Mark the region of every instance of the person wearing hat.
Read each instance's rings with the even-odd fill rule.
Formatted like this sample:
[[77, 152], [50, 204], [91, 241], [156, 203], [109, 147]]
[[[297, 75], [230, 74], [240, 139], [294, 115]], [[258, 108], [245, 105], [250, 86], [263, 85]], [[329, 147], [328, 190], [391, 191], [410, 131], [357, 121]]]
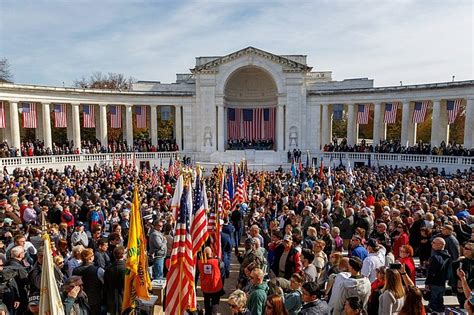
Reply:
[[39, 314], [39, 306], [40, 298], [39, 294], [35, 293], [36, 294], [30, 294], [30, 296], [28, 298], [28, 308], [29, 314], [35, 314], [33, 315]]
[[65, 314], [73, 314], [90, 315], [92, 314], [91, 309], [88, 302], [88, 298], [86, 294], [82, 288], [83, 284], [81, 276], [70, 276], [66, 281], [62, 289], [62, 294], [61, 296], [65, 312]]
[[351, 255], [357, 257], [359, 257], [362, 261], [368, 256], [368, 252], [364, 246], [362, 246], [362, 238], [360, 235], [356, 234], [354, 234], [351, 241], [351, 246], [352, 250]]
[[320, 238], [326, 243], [324, 250], [326, 256], [330, 256], [331, 253], [335, 247], [335, 243], [330, 233], [330, 227], [328, 223], [322, 223], [320, 229], [321, 234]]
[[299, 314], [303, 315], [324, 314], [329, 314], [329, 308], [327, 302], [319, 298], [323, 295], [321, 293], [316, 282], [307, 282], [302, 285], [302, 295], [301, 299], [303, 303], [303, 305]]
[[258, 268], [262, 268], [266, 264], [266, 260], [263, 256], [261, 251], [257, 250], [257, 239], [250, 237], [245, 240], [245, 252], [241, 253], [237, 256], [238, 260], [241, 265], [240, 269], [239, 278], [243, 277], [244, 273], [244, 269], [251, 263], [255, 263]]
[[362, 271], [361, 269], [361, 274], [369, 279], [370, 283], [376, 280], [376, 269], [382, 266], [384, 266], [385, 262], [385, 248], [379, 245], [375, 239], [369, 239], [366, 244], [367, 246], [368, 254], [367, 258], [363, 260]]
[[81, 245], [85, 246], [83, 247], [88, 247], [89, 243], [89, 240], [87, 234], [84, 230], [85, 226], [83, 222], [82, 221], [78, 221], [74, 232], [72, 233], [71, 238], [71, 242], [72, 246]]
[[157, 280], [164, 278], [163, 270], [165, 257], [167, 252], [167, 241], [162, 232], [163, 225], [163, 221], [158, 219], [153, 222], [154, 228], [149, 237], [149, 242], [150, 250], [149, 254], [151, 256], [153, 263], [153, 279]]
[[271, 269], [274, 273], [276, 277], [282, 277], [286, 279], [290, 279], [293, 274], [302, 270], [301, 256], [300, 252], [297, 251], [293, 245], [293, 241], [291, 235], [285, 235], [281, 244], [276, 247], [274, 254], [274, 260]]

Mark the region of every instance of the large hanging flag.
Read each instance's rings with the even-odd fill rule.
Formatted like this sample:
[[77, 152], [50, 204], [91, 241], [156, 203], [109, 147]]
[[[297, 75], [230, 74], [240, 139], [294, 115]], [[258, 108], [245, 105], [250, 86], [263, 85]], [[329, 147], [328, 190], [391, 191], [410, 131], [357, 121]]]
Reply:
[[358, 104], [357, 119], [357, 124], [368, 124], [369, 119], [370, 105], [371, 104]]
[[276, 108], [272, 107], [274, 108], [265, 108], [263, 111], [263, 131], [264, 135], [262, 137], [263, 139], [270, 140], [274, 140], [275, 138], [276, 115]]
[[195, 274], [194, 269], [193, 248], [193, 242], [191, 238], [192, 195], [189, 182], [182, 189], [181, 194], [180, 207], [178, 213], [175, 232], [170, 260], [170, 268], [167, 274], [166, 297], [166, 304], [165, 315], [183, 315], [187, 309], [193, 311], [196, 309], [196, 296], [194, 278]]
[[420, 123], [424, 122], [428, 106], [430, 103], [430, 101], [424, 101], [420, 102], [415, 102], [414, 107], [413, 115], [412, 118], [412, 122], [417, 124]]
[[94, 105], [83, 105], [83, 127], [86, 128], [95, 128], [95, 109]]
[[122, 304], [122, 310], [130, 308], [136, 308], [138, 299], [150, 300], [148, 290], [151, 289], [151, 282], [148, 274], [147, 263], [146, 246], [142, 224], [137, 187], [134, 187], [133, 200], [131, 207], [130, 223], [127, 254], [126, 269], [124, 288], [124, 292]]
[[457, 99], [455, 100], [448, 100], [447, 103], [448, 123], [449, 124], [455, 123], [454, 122], [461, 108], [462, 99]]
[[237, 140], [241, 139], [241, 109], [232, 108], [228, 108], [228, 135], [229, 139], [233, 140]]
[[110, 107], [110, 122], [111, 128], [115, 128], [116, 129], [121, 128], [122, 122], [121, 107], [117, 105]]
[[385, 104], [384, 121], [385, 124], [392, 124], [396, 123], [397, 112], [399, 103], [397, 102], [393, 103], [387, 103]]
[[146, 106], [140, 105], [142, 106], [135, 106], [136, 122], [136, 128], [147, 128], [147, 115]]
[[54, 104], [54, 110], [53, 108], [54, 114], [54, 127], [57, 128], [66, 128], [67, 126], [66, 104]]
[[193, 218], [191, 226], [191, 232], [193, 243], [193, 257], [196, 258], [196, 254], [204, 244], [209, 236], [207, 228], [208, 225], [206, 213], [208, 210], [207, 193], [206, 195], [205, 183], [201, 181], [200, 177], [200, 173], [198, 172], [195, 183], [194, 200], [194, 211]]
[[36, 107], [36, 103], [23, 103], [22, 109], [23, 127], [24, 128], [37, 128], [37, 122]]
[[6, 121], [5, 114], [4, 103], [2, 102], [0, 102], [0, 129], [2, 129], [6, 128]]
[[242, 110], [243, 122], [243, 137], [247, 140], [251, 140], [254, 138], [254, 134], [253, 121], [254, 121], [253, 116], [253, 110], [251, 109], [244, 109]]
[[39, 314], [60, 315], [64, 314], [64, 310], [59, 291], [57, 283], [55, 278], [53, 257], [51, 249], [51, 242], [48, 234], [43, 235], [44, 245], [44, 251], [42, 263], [40, 294]]
[[344, 104], [334, 104], [332, 105], [333, 111], [333, 120], [338, 121], [343, 120], [344, 108]]

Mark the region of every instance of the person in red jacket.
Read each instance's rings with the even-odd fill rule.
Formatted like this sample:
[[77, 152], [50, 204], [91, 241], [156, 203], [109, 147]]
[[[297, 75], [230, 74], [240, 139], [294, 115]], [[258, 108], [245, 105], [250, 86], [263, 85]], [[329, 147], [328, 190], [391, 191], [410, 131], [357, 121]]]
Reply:
[[214, 257], [212, 251], [210, 247], [206, 247], [204, 250], [204, 254], [202, 258], [198, 262], [198, 269], [200, 274], [201, 288], [204, 298], [205, 311], [205, 315], [217, 314], [217, 311], [221, 296], [223, 292], [223, 286], [220, 269], [219, 263], [218, 259]]
[[405, 265], [405, 269], [414, 284], [415, 282], [415, 277], [416, 273], [415, 264], [413, 257], [414, 253], [412, 246], [408, 245], [404, 245], [400, 247], [399, 252], [400, 257], [399, 262]]
[[400, 248], [404, 245], [408, 245], [409, 243], [409, 238], [408, 229], [407, 225], [404, 225], [400, 223], [397, 226], [398, 237], [396, 235], [393, 247], [393, 252], [396, 259], [400, 259], [400, 253], [399, 255]]

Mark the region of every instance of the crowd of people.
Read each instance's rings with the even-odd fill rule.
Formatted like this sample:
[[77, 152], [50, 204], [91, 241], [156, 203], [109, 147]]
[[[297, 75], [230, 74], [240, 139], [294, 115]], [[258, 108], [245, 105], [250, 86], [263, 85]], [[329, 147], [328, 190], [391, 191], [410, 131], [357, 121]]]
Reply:
[[434, 146], [433, 147], [428, 143], [419, 142], [413, 146], [405, 146], [397, 140], [389, 140], [381, 141], [380, 144], [372, 145], [367, 144], [365, 140], [362, 140], [360, 144], [352, 145], [347, 145], [347, 139], [345, 138], [339, 141], [337, 138], [334, 138], [332, 143], [325, 145], [323, 149], [326, 152], [355, 152], [378, 153], [410, 154], [425, 155], [465, 156], [474, 156], [474, 149], [470, 149], [464, 148], [461, 144], [441, 142], [438, 147]]
[[[364, 167], [349, 172], [342, 168], [335, 169], [332, 182], [320, 176], [319, 170], [304, 169], [295, 177], [289, 172], [245, 172], [247, 201], [236, 203], [222, 215], [221, 249], [223, 257], [217, 257], [212, 242], [202, 250], [204, 259], [198, 259], [197, 266], [199, 280], [204, 297], [205, 315], [217, 313], [223, 291], [223, 284], [230, 275], [230, 258], [235, 255], [240, 264], [237, 288], [228, 298], [228, 308], [235, 314], [257, 315], [304, 314], [443, 314], [445, 307], [442, 300], [447, 292], [458, 297], [459, 305], [472, 314], [474, 307], [471, 291], [474, 287], [474, 189], [472, 172], [459, 173], [447, 178], [438, 174], [436, 169], [382, 167], [374, 169]], [[66, 314], [123, 314], [121, 308], [133, 186], [138, 185], [153, 279], [165, 279], [173, 242], [174, 224], [170, 204], [176, 179], [168, 173], [157, 181], [129, 167], [103, 165], [82, 171], [70, 166], [61, 171], [46, 169], [17, 169], [9, 174], [5, 169], [0, 175], [0, 268], [3, 276], [1, 314], [38, 314], [39, 292], [43, 248], [41, 236], [42, 223], [46, 222], [54, 257], [56, 282], [60, 289]], [[216, 186], [216, 170], [204, 179], [208, 188], [209, 208], [213, 209], [217, 202], [211, 188]], [[424, 291], [416, 286], [416, 278], [426, 278]], [[415, 264], [414, 257], [419, 257], [420, 265]], [[429, 302], [423, 307], [422, 296]]]
[[274, 141], [271, 139], [264, 139], [260, 140], [252, 139], [254, 140], [244, 139], [228, 139], [227, 145], [227, 149], [230, 150], [243, 150], [247, 149], [260, 150], [274, 150]]
[[151, 139], [138, 139], [134, 140], [133, 146], [128, 145], [126, 141], [122, 140], [109, 142], [107, 147], [101, 145], [100, 141], [97, 139], [92, 140], [82, 140], [80, 150], [74, 145], [73, 140], [65, 143], [54, 143], [52, 148], [46, 147], [43, 141], [38, 140], [22, 142], [19, 149], [11, 146], [6, 141], [0, 144], [0, 158], [5, 157], [16, 157], [20, 155], [25, 157], [32, 156], [60, 155], [81, 154], [115, 153], [136, 152], [174, 152], [179, 150], [175, 140], [158, 139], [158, 143], [156, 146], [151, 144]]

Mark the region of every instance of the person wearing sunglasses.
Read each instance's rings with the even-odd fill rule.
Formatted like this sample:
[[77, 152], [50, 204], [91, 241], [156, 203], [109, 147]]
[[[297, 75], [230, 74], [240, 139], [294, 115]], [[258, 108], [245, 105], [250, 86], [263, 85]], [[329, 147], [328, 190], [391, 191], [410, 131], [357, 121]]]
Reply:
[[235, 290], [237, 291], [232, 292], [228, 298], [228, 305], [231, 311], [231, 315], [252, 315], [252, 314], [249, 309], [246, 308], [247, 300], [247, 296], [244, 291], [239, 290]]

